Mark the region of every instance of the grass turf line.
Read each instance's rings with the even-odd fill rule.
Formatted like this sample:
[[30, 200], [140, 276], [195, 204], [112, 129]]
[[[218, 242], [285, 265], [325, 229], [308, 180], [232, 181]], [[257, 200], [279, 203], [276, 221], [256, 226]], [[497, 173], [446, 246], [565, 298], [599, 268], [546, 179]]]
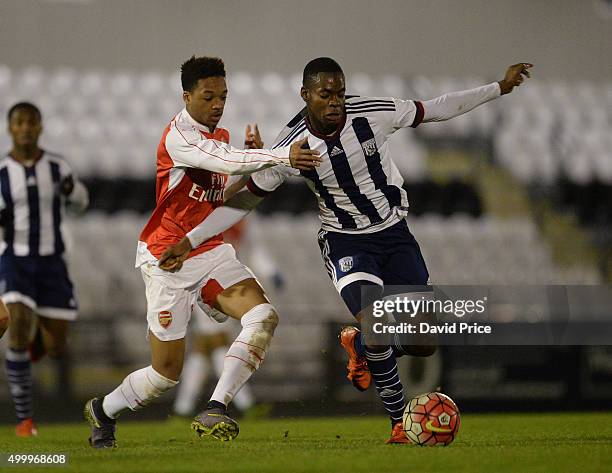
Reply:
[[[88, 429], [86, 424], [39, 425], [39, 438], [21, 439], [14, 437], [13, 426], [0, 425], [0, 453], [68, 453], [70, 466], [50, 470], [99, 473], [164, 472], [314, 473], [345, 472], [349, 473], [406, 472], [422, 473], [443, 472], [497, 472], [572, 473], [609, 472], [612, 465], [612, 413], [566, 413], [560, 414], [464, 415], [458, 439], [450, 447], [438, 448], [383, 444], [390, 430], [385, 419], [376, 417], [278, 419], [242, 423], [240, 436], [233, 442], [221, 442], [210, 439], [198, 439], [189, 429], [189, 421], [176, 419], [166, 422], [142, 422], [121, 420], [117, 430], [119, 449], [96, 451], [87, 445]], [[43, 471], [41, 466], [26, 468], [13, 466], [4, 471]]]

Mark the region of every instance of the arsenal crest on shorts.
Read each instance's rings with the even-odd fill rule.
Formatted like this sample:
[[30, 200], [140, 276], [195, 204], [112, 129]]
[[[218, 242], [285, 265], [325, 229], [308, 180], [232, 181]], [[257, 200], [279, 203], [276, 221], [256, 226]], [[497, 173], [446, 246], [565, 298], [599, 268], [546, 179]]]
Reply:
[[160, 325], [162, 328], [166, 329], [171, 325], [172, 321], [172, 315], [170, 311], [161, 311], [158, 316], [158, 320]]
[[353, 266], [353, 257], [349, 256], [348, 257], [344, 257], [339, 260], [339, 265], [342, 272], [347, 272], [351, 270]]
[[364, 152], [366, 156], [373, 156], [377, 151], [377, 147], [376, 143], [375, 138], [372, 138], [362, 143], [362, 147]]

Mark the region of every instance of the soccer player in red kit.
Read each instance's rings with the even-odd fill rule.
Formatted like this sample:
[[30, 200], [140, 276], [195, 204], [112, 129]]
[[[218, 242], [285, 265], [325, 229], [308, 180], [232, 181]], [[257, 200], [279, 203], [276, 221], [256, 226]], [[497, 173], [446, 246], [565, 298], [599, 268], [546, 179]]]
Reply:
[[222, 116], [227, 96], [224, 64], [220, 58], [192, 57], [181, 66], [181, 78], [185, 108], [177, 114], [166, 128], [157, 150], [156, 208], [139, 237], [136, 264], [141, 270], [146, 287], [148, 334], [152, 357], [151, 365], [129, 374], [115, 390], [105, 396], [87, 401], [84, 413], [91, 426], [90, 445], [95, 448], [116, 447], [115, 432], [116, 419], [123, 410], [139, 410], [177, 384], [183, 365], [187, 324], [198, 299], [241, 321], [242, 330], [227, 352], [223, 372], [206, 409], [195, 418], [192, 427], [200, 435], [208, 435], [221, 440], [231, 440], [239, 434], [238, 424], [226, 414], [227, 405], [264, 359], [278, 321], [278, 315], [250, 270], [238, 261], [231, 245], [224, 243], [221, 235], [216, 235], [192, 250], [187, 258], [170, 273], [158, 268], [158, 260], [167, 248], [190, 236], [190, 231], [223, 203], [224, 196], [241, 177], [231, 179], [233, 175], [243, 175], [278, 165], [304, 170], [313, 169], [319, 162], [318, 152], [307, 149], [307, 141], [303, 140], [287, 147], [273, 149], [238, 149], [229, 145], [229, 132], [217, 126]]

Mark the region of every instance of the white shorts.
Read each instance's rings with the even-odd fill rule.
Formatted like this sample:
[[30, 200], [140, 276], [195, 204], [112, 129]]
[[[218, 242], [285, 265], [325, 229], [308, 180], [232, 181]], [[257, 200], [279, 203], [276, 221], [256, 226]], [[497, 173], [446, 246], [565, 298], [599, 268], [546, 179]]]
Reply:
[[241, 281], [255, 277], [250, 269], [237, 260], [234, 248], [228, 244], [223, 244], [211, 250], [200, 254], [186, 260], [180, 270], [174, 273], [162, 270], [158, 266], [147, 262], [140, 267], [146, 288], [148, 329], [160, 340], [165, 341], [177, 340], [185, 337], [189, 321], [193, 310], [196, 305], [197, 297], [201, 295], [204, 301], [212, 305], [220, 292]]

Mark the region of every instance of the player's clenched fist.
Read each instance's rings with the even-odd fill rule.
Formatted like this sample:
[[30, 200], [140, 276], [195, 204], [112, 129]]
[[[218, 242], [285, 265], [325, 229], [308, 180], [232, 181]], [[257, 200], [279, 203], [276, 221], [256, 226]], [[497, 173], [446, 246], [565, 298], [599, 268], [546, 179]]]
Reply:
[[176, 272], [180, 270], [184, 262], [187, 258], [192, 248], [190, 240], [186, 237], [183, 237], [180, 242], [167, 248], [158, 261], [158, 265], [161, 269], [172, 272]]
[[289, 158], [292, 167], [302, 170], [311, 170], [320, 165], [321, 159], [318, 151], [309, 149], [307, 136], [301, 140], [296, 142], [291, 145]]
[[530, 77], [529, 69], [533, 68], [533, 64], [529, 63], [519, 63], [509, 67], [506, 72], [504, 80], [499, 81], [501, 91], [501, 95], [503, 95], [511, 92], [515, 86], [520, 86], [525, 79]]

